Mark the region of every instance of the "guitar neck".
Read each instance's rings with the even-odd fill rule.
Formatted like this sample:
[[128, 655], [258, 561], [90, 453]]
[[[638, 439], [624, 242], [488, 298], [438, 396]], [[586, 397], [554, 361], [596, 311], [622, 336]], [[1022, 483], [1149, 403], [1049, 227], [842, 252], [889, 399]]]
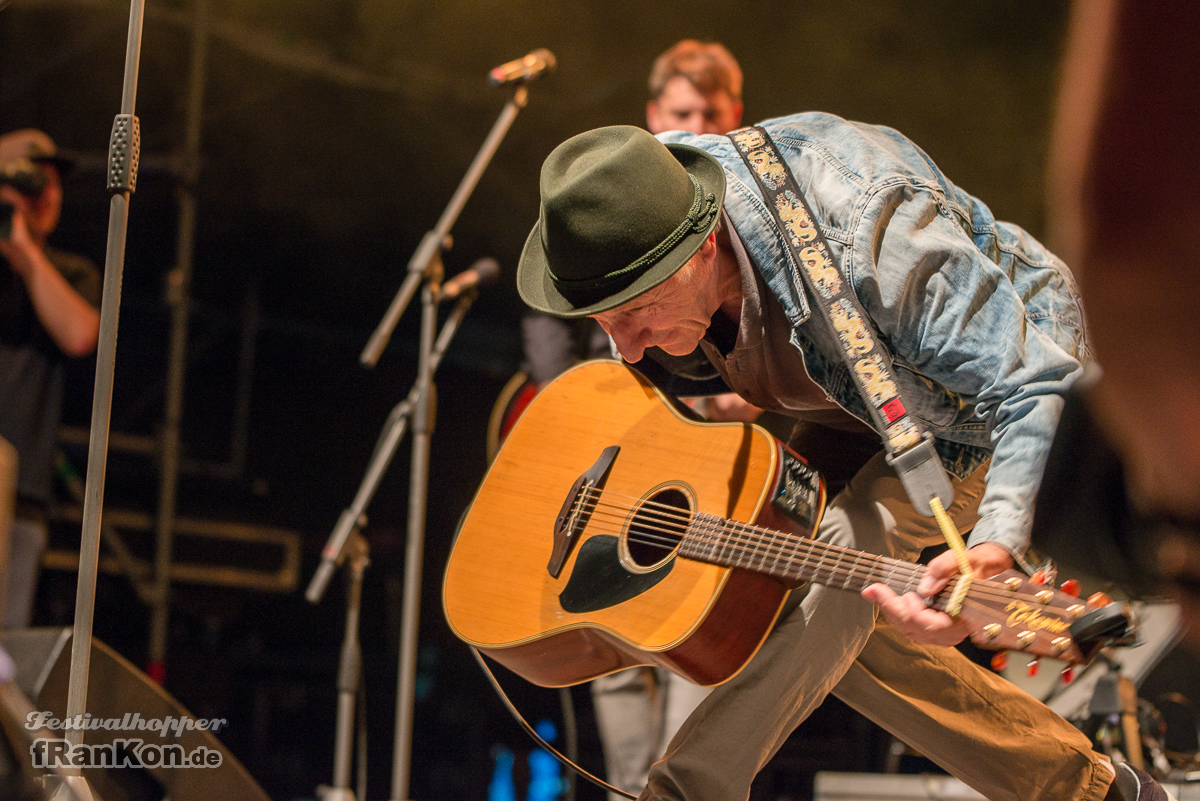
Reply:
[[[883, 583], [898, 594], [915, 590], [925, 572], [924, 566], [843, 547], [819, 542], [789, 533], [728, 520], [701, 512], [694, 517], [681, 542], [679, 553], [683, 557], [720, 566], [741, 568], [769, 575], [794, 584], [809, 582], [857, 593], [872, 583]], [[933, 608], [943, 609], [949, 594], [944, 591], [931, 599]]]

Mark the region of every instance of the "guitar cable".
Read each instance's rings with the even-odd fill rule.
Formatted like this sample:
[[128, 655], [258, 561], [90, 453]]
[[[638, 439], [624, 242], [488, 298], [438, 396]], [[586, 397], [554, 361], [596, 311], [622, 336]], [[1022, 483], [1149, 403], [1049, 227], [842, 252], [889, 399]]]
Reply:
[[558, 760], [563, 765], [602, 789], [636, 801], [637, 797], [608, 783], [585, 769], [569, 758], [563, 755], [541, 736], [534, 729], [516, 708], [477, 648], [473, 646], [468, 646], [487, 678], [509, 712], [522, 728], [544, 749]]

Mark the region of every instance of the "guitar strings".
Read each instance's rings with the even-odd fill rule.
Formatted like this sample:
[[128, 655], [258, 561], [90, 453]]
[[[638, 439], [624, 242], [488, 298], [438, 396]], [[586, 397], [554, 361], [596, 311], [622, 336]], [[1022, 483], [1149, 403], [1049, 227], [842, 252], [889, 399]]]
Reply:
[[[890, 560], [886, 557], [836, 546], [807, 539], [785, 532], [751, 526], [718, 518], [722, 524], [729, 524], [722, 533], [733, 534], [725, 539], [735, 545], [744, 545], [750, 552], [750, 564], [757, 555], [763, 565], [769, 556], [778, 562], [781, 556], [787, 556], [787, 547], [807, 549], [810, 553], [803, 556], [801, 567], [807, 566], [810, 554], [817, 556], [817, 562], [812, 566], [814, 570], [826, 569], [833, 575], [837, 575], [837, 567], [849, 556], [854, 562], [846, 572], [851, 575], [864, 569], [860, 563], [864, 559], [880, 562], [890, 569], [889, 576], [899, 572], [909, 575], [909, 582], [924, 572], [924, 568], [901, 560]], [[645, 517], [656, 518], [675, 524], [678, 528], [657, 528], [659, 532], [684, 538], [690, 525], [691, 514], [674, 506], [647, 501], [642, 507], [655, 506], [660, 508], [647, 510]], [[669, 537], [635, 537], [631, 529], [630, 540], [637, 543], [659, 546], [666, 550], [673, 550], [677, 542]], [[602, 506], [617, 510], [619, 521], [623, 524], [627, 512], [634, 511], [635, 507], [616, 504], [604, 504], [596, 493], [593, 509]], [[643, 523], [639, 528], [639, 533], [656, 530]], [[771, 541], [767, 542], [755, 534], [767, 534]], [[611, 492], [613, 496], [637, 500]], [[833, 567], [827, 564], [832, 557]], [[878, 575], [872, 567], [870, 573]], [[789, 558], [788, 562], [794, 564], [794, 560]]]
[[[762, 566], [771, 558], [778, 564], [784, 558], [791, 568], [820, 570], [824, 569], [834, 575], [844, 568], [848, 575], [868, 572], [872, 575], [882, 575], [886, 566], [889, 577], [908, 578], [908, 584], [924, 572], [920, 567], [896, 560], [894, 565], [883, 562], [884, 557], [848, 549], [841, 550], [825, 544], [769, 529], [764, 530], [771, 538], [770, 542], [744, 534], [753, 533], [726, 528], [721, 532], [731, 536], [707, 541], [715, 548], [733, 544], [748, 558], [746, 566], [753, 565], [756, 558]], [[645, 517], [663, 517], [676, 526], [654, 528], [643, 520], [631, 527], [627, 538], [630, 542], [654, 546], [669, 552], [685, 538], [691, 537], [692, 541], [706, 544], [703, 535], [688, 534], [688, 518], [682, 515], [670, 516], [650, 511]], [[616, 523], [607, 530], [619, 530], [624, 527], [627, 509], [611, 504], [596, 504], [597, 514], [606, 515], [606, 523]], [[668, 536], [654, 536], [657, 532]], [[873, 563], [882, 563], [878, 569]]]
[[[864, 562], [862, 557], [871, 558], [871, 554], [857, 555], [853, 552], [835, 554], [803, 553], [796, 559], [786, 546], [799, 544], [799, 540], [775, 544], [770, 547], [755, 547], [754, 540], [741, 540], [751, 546], [741, 550], [750, 558], [733, 560], [732, 565], [753, 570], [756, 559], [763, 568], [770, 559], [777, 564], [786, 563], [785, 575], [799, 577], [808, 569], [819, 583], [847, 589], [854, 580], [861, 580], [864, 586], [875, 581], [911, 589], [917, 584], [922, 571], [904, 567], [902, 562], [894, 569], [884, 569], [872, 561]], [[669, 553], [679, 542], [665, 537], [646, 536], [644, 526], [636, 534], [631, 530], [626, 539], [631, 543], [655, 546]], [[609, 519], [597, 520], [599, 532], [620, 534], [626, 517], [609, 515]], [[713, 549], [727, 547], [718, 540]], [[735, 538], [729, 541], [736, 547], [739, 541]], [[829, 578], [820, 578], [823, 572]], [[598, 514], [605, 515], [603, 508]]]
[[[872, 582], [868, 578], [895, 587], [899, 584], [891, 574], [872, 566], [867, 567], [839, 565], [835, 559], [830, 567], [831, 552], [827, 552], [817, 557], [815, 564], [805, 565], [810, 561], [806, 555], [801, 565], [811, 567], [814, 575], [813, 582], [835, 589], [849, 590], [851, 581], [859, 574], [864, 586]], [[1006, 601], [1021, 597], [1020, 593], [1011, 592], [1002, 584], [978, 580], [972, 584], [972, 593], [964, 602], [964, 606], [978, 611], [989, 612], [995, 609], [982, 601]], [[620, 534], [627, 519], [627, 513], [635, 508], [597, 502], [593, 505], [607, 520], [597, 527], [600, 533]], [[670, 552], [679, 542], [665, 537], [635, 537], [631, 531], [627, 538], [631, 542], [656, 546]], [[899, 560], [890, 560], [895, 562], [897, 568], [910, 574], [904, 585], [907, 590], [924, 571], [924, 567]], [[933, 609], [944, 611], [949, 595], [949, 589], [943, 589], [931, 599]], [[875, 560], [882, 560], [887, 558], [865, 552], [846, 551], [834, 552], [843, 563], [846, 555], [862, 554]], [[797, 541], [833, 549], [839, 548], [811, 540], [802, 540], [785, 532], [778, 532], [781, 536], [793, 538], [793, 545]], [[781, 549], [759, 549], [754, 554], [775, 553], [776, 561], [785, 552]], [[1004, 588], [1002, 592], [977, 591], [984, 583]], [[828, 579], [822, 579], [820, 573], [823, 569], [828, 575]], [[673, 534], [678, 532], [668, 529], [658, 529]], [[1032, 601], [1033, 597], [1026, 594], [1025, 598]], [[753, 544], [753, 540], [742, 540]], [[774, 530], [762, 529], [768, 533]]]
[[[736, 565], [752, 569], [756, 557], [764, 567], [769, 558], [773, 558], [777, 564], [785, 558], [791, 573], [808, 568], [817, 574], [823, 570], [830, 575], [828, 580], [819, 582], [834, 585], [840, 579], [844, 588], [857, 576], [865, 579], [874, 579], [885, 583], [902, 580], [906, 587], [911, 587], [923, 572], [921, 567], [898, 561], [893, 565], [882, 561], [882, 557], [867, 553], [848, 550], [820, 553], [818, 548], [811, 548], [809, 553], [802, 553], [798, 563], [787, 546], [813, 545], [813, 541], [803, 540], [780, 531], [777, 536], [785, 538], [783, 542], [772, 542], [766, 547], [761, 547], [761, 541], [735, 536], [726, 540], [734, 545], [749, 544], [750, 548], [742, 548], [750, 556], [745, 565], [738, 559]], [[678, 541], [664, 537], [645, 536], [646, 526], [641, 525], [636, 535], [631, 531], [627, 539], [631, 542], [656, 546], [668, 551], [673, 550]], [[610, 525], [604, 520], [602, 530], [620, 532], [626, 516], [607, 514], [616, 524]], [[714, 541], [713, 547], [727, 547], [719, 541]], [[680, 532], [659, 529], [674, 534]]]
[[[808, 565], [810, 553], [817, 558], [812, 566], [815, 583], [846, 591], [857, 572], [889, 585], [897, 572], [909, 575], [904, 590], [925, 571], [924, 566], [802, 538], [789, 533], [742, 523], [708, 515], [721, 529], [711, 532], [719, 537], [724, 533], [726, 542], [750, 551], [749, 565], [757, 555], [762, 566], [770, 554], [778, 562], [788, 546], [807, 545], [809, 553], [803, 556], [801, 568]], [[619, 536], [626, 527], [631, 512], [642, 512], [642, 519], [636, 527], [631, 526], [626, 541], [658, 547], [670, 553], [685, 538], [702, 539], [692, 531], [692, 510], [588, 487], [583, 489], [577, 507], [580, 512], [598, 511], [608, 519], [605, 529]], [[1057, 612], [1026, 592], [1012, 591], [1006, 584], [977, 578], [963, 606], [981, 613], [994, 616], [996, 603], [1026, 600], [1049, 612]], [[927, 601], [931, 608], [944, 612], [949, 593], [945, 588]], [[634, 502], [623, 505], [600, 500], [605, 495]], [[713, 549], [729, 547], [718, 539], [713, 542]], [[819, 574], [822, 569], [829, 574], [828, 580], [822, 581]], [[891, 571], [885, 576], [879, 566], [887, 566]], [[870, 564], [864, 568], [859, 559], [870, 559]], [[848, 555], [852, 560], [848, 567], [842, 565]], [[1037, 637], [1051, 636], [1039, 629]], [[764, 543], [763, 534], [772, 539]], [[654, 536], [655, 531], [667, 536]]]
[[[724, 525], [723, 533], [733, 532], [734, 536], [725, 538], [733, 543], [747, 546], [752, 550], [750, 562], [756, 556], [765, 561], [764, 553], [773, 555], [777, 561], [786, 546], [802, 546], [811, 552], [824, 551], [817, 556], [820, 564], [831, 558], [835, 558], [835, 567], [848, 556], [856, 562], [866, 558], [890, 568], [889, 574], [899, 570], [909, 574], [910, 579], [923, 574], [925, 570], [923, 566], [883, 556], [841, 547], [801, 537], [789, 533], [718, 518], [714, 518]], [[690, 525], [690, 510], [683, 510], [678, 507], [651, 501], [641, 504], [641, 509], [653, 506], [659, 508], [649, 510], [645, 516], [665, 519], [681, 527], [683, 531], [660, 528], [663, 533], [685, 536]], [[674, 548], [675, 542], [667, 538], [633, 539], [640, 543], [657, 545], [669, 550]], [[622, 524], [628, 512], [636, 510], [634, 506], [621, 506], [617, 504], [605, 504], [610, 508], [618, 510]], [[641, 500], [609, 491], [603, 491], [616, 497], [636, 501]], [[1005, 587], [1004, 598], [1013, 595], [1004, 584], [988, 582], [996, 587]], [[847, 572], [856, 572], [862, 566], [854, 563]], [[599, 494], [596, 494], [594, 508], [601, 504]], [[770, 536], [770, 542], [763, 542], [762, 533]], [[777, 541], [779, 537], [785, 538], [782, 547]], [[588, 494], [593, 494], [589, 487]]]
[[[926, 567], [865, 552], [848, 549], [761, 528], [745, 533], [767, 533], [771, 541], [737, 535], [720, 538], [721, 533], [730, 533], [726, 527], [712, 542], [712, 553], [731, 546], [749, 556], [744, 562], [740, 559], [730, 560], [729, 565], [753, 570], [756, 557], [763, 568], [770, 557], [778, 564], [782, 558], [788, 562], [789, 574], [811, 570], [817, 583], [846, 589], [856, 577], [865, 583], [877, 581], [896, 588], [913, 589], [925, 571]], [[999, 602], [1017, 599], [1040, 604], [1034, 595], [1012, 590], [1003, 583], [976, 578], [971, 588], [976, 597]], [[681, 536], [680, 540], [664, 537], [646, 536], [643, 532], [652, 529], [643, 523], [626, 535], [629, 542], [654, 546], [669, 552], [685, 537], [703, 541], [702, 537], [673, 529], [658, 529], [664, 533]], [[625, 526], [629, 509], [616, 505], [607, 505], [618, 511], [607, 515], [612, 520], [602, 530], [619, 535]], [[944, 589], [932, 598], [938, 608], [945, 606]], [[804, 548], [798, 563], [788, 550]], [[828, 578], [821, 578], [822, 571], [828, 574]]]
[[[857, 572], [878, 578], [884, 583], [907, 575], [906, 587], [926, 571], [924, 566], [803, 538], [788, 533], [719, 518], [714, 518], [722, 524], [722, 530], [714, 534], [730, 534], [724, 540], [749, 552], [749, 565], [758, 557], [763, 565], [769, 557], [778, 562], [782, 556], [794, 565], [794, 560], [788, 556], [787, 547], [805, 546], [816, 559], [811, 568], [816, 572], [823, 569], [830, 574], [830, 583], [842, 575], [847, 586]], [[636, 502], [642, 500], [607, 490], [597, 491], [587, 487], [581, 494], [580, 510], [585, 511], [590, 496], [592, 511], [601, 508], [618, 523], [610, 530], [619, 535], [630, 511], [644, 511], [645, 518], [655, 518], [673, 524], [675, 528], [655, 527], [642, 523], [639, 527], [639, 536], [628, 535], [629, 542], [659, 547], [670, 552], [686, 536], [697, 537], [690, 533], [691, 512], [672, 505], [651, 501], [625, 506], [601, 501], [601, 493]], [[995, 600], [1015, 598], [1037, 602], [1034, 595], [1009, 589], [1005, 584], [977, 578], [972, 584], [981, 590], [977, 595]], [[804, 555], [800, 568], [809, 567], [809, 555]], [[664, 537], [646, 536], [646, 532], [656, 532], [668, 535]], [[876, 564], [863, 567], [864, 557]], [[715, 540], [712, 547], [725, 547], [719, 540]], [[848, 556], [851, 562], [848, 566], [842, 566]], [[763, 533], [771, 537], [769, 542], [764, 540]], [[777, 541], [780, 537], [784, 538], [782, 545]]]
[[[813, 582], [837, 590], [849, 590], [851, 581], [856, 578], [856, 573], [861, 577], [869, 577], [886, 584], [892, 580], [891, 575], [885, 576], [883, 571], [872, 567], [838, 566], [836, 560], [830, 568], [829, 553], [818, 556], [815, 564], [811, 565], [814, 575]], [[596, 502], [593, 507], [606, 518], [598, 522], [597, 530], [601, 533], [611, 533], [619, 535], [625, 527], [624, 523], [628, 519], [625, 513], [635, 508]], [[663, 537], [635, 537], [631, 531], [627, 538], [630, 542], [653, 545], [669, 552], [679, 542]], [[981, 602], [988, 593], [975, 592], [977, 584], [972, 583], [972, 593], [964, 602], [964, 606], [983, 612], [991, 612], [995, 607]], [[891, 560], [896, 562], [897, 567], [909, 570], [911, 574], [905, 586], [910, 586], [923, 571], [923, 566], [915, 565], [897, 560]], [[944, 610], [949, 593], [944, 590], [932, 598], [932, 609]], [[1002, 594], [992, 594], [995, 600], [1009, 600], [1015, 595], [1009, 591]], [[886, 558], [864, 552], [847, 551], [838, 555], [859, 554], [876, 559]], [[757, 549], [754, 554], [772, 553], [772, 549]], [[828, 579], [821, 578], [820, 573], [823, 569], [829, 575]], [[794, 535], [788, 535], [785, 531], [778, 534], [798, 540]], [[807, 544], [828, 545], [804, 539]], [[673, 534], [678, 532], [668, 529], [658, 529]], [[863, 578], [863, 586], [872, 582]]]
[[[807, 539], [802, 540], [791, 534], [715, 518], [723, 524], [728, 523], [747, 529], [745, 533], [764, 533], [783, 536], [794, 544], [801, 542], [826, 551], [818, 556], [813, 569], [815, 575], [823, 569], [829, 573], [829, 579], [823, 582], [818, 575], [814, 576], [814, 582], [835, 589], [847, 590], [856, 572], [861, 572], [886, 584], [891, 580], [874, 567], [859, 570], [860, 566], [840, 567], [837, 560], [829, 567], [829, 556], [835, 553], [840, 561], [848, 554], [855, 557], [859, 554], [881, 564], [895, 563], [895, 567], [910, 574], [906, 587], [925, 569], [921, 566], [864, 552], [858, 552]], [[964, 602], [964, 607], [987, 614], [994, 614], [994, 606], [984, 601], [1008, 602], [1015, 598], [1035, 601], [1033, 596], [1009, 590], [1005, 584], [978, 579], [972, 586], [972, 593]], [[640, 500], [609, 491], [595, 491], [590, 488], [584, 491], [591, 499], [592, 511], [597, 510], [612, 522], [603, 525], [602, 531], [609, 531], [619, 535], [625, 527], [629, 512], [638, 510], [636, 505], [622, 505], [600, 501], [600, 495], [606, 492], [612, 496], [635, 501]], [[657, 530], [672, 535], [679, 535], [682, 526], [685, 535], [690, 526], [689, 512], [668, 504], [645, 502], [644, 506], [658, 506], [657, 510], [652, 509], [646, 514], [668, 520], [675, 524], [673, 529], [661, 528]], [[668, 551], [673, 550], [677, 542], [667, 537], [634, 537], [632, 530], [626, 539], [633, 542], [654, 545]], [[931, 608], [944, 612], [949, 593], [944, 589], [931, 599]], [[740, 541], [754, 547], [761, 543], [761, 539], [740, 537]], [[999, 592], [985, 591], [987, 586], [1001, 588]], [[773, 543], [764, 552], [771, 553], [776, 549]], [[587, 501], [587, 497], [579, 505], [583, 511]], [[762, 554], [765, 550], [756, 547], [755, 553]], [[834, 580], [843, 577], [841, 587]], [[1050, 636], [1039, 631], [1038, 636]], [[653, 528], [642, 525], [643, 530]]]
[[[808, 546], [811, 553], [821, 551], [812, 567], [813, 571], [827, 570], [830, 575], [830, 583], [843, 572], [847, 575], [843, 582], [849, 583], [855, 572], [863, 571], [877, 577], [882, 573], [874, 567], [863, 568], [859, 561], [865, 558], [889, 567], [888, 577], [881, 579], [884, 584], [898, 571], [908, 574], [908, 584], [926, 569], [922, 566], [884, 556], [862, 552], [812, 540], [806, 540], [783, 532], [717, 518], [723, 524], [728, 523], [743, 531], [734, 530], [734, 536], [726, 538], [735, 544], [742, 544], [752, 550], [750, 565], [754, 560], [754, 555], [760, 556], [762, 565], [767, 557], [764, 553], [774, 555], [776, 562], [785, 551], [773, 540], [780, 535], [785, 537], [785, 544]], [[685, 530], [683, 535], [677, 530], [659, 528], [666, 534], [684, 537], [689, 526], [689, 513], [678, 507], [654, 501], [645, 501], [642, 507], [660, 507], [648, 512], [646, 516], [670, 519]], [[977, 578], [973, 584], [988, 590], [977, 595], [995, 600], [1010, 600], [1014, 598], [1039, 603], [1036, 597], [1023, 591], [1013, 591], [1005, 584]], [[631, 541], [671, 550], [678, 543], [663, 537], [630, 537]], [[622, 529], [626, 515], [637, 507], [605, 504], [618, 512], [619, 521], [616, 534]], [[774, 542], [764, 543], [761, 537], [747, 537], [742, 535], [769, 534]], [[585, 493], [595, 496], [594, 507], [601, 504], [599, 493], [589, 488]], [[606, 490], [600, 492], [629, 500], [642, 500]], [[848, 554], [854, 562], [847, 568], [839, 566]], [[833, 567], [828, 566], [829, 558], [835, 559]], [[810, 561], [805, 554], [804, 561]]]

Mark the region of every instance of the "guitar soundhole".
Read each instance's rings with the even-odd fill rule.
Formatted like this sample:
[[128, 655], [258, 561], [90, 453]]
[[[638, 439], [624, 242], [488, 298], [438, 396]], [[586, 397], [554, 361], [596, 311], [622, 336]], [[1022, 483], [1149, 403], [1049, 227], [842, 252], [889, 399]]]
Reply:
[[680, 489], [668, 488], [646, 498], [637, 509], [629, 526], [625, 541], [627, 553], [634, 566], [641, 568], [650, 568], [660, 564], [675, 551], [687, 530], [691, 516], [691, 505], [688, 496]]

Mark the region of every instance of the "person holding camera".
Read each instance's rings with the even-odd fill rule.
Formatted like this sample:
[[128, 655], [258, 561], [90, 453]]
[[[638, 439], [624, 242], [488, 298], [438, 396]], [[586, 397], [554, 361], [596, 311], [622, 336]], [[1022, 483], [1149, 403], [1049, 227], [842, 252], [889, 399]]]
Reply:
[[[39, 562], [47, 542], [46, 514], [52, 498], [53, 451], [62, 408], [66, 359], [90, 355], [98, 345], [99, 327], [100, 272], [87, 258], [50, 247], [47, 240], [57, 226], [62, 206], [62, 175], [74, 166], [74, 160], [60, 151], [48, 135], [32, 128], [0, 135], [0, 440], [10, 447], [0, 447], [0, 494], [16, 502], [0, 503], [0, 509], [12, 506], [7, 549], [0, 547], [0, 554], [8, 558], [2, 622], [4, 629], [29, 626]], [[0, 537], [6, 522], [0, 514]]]

